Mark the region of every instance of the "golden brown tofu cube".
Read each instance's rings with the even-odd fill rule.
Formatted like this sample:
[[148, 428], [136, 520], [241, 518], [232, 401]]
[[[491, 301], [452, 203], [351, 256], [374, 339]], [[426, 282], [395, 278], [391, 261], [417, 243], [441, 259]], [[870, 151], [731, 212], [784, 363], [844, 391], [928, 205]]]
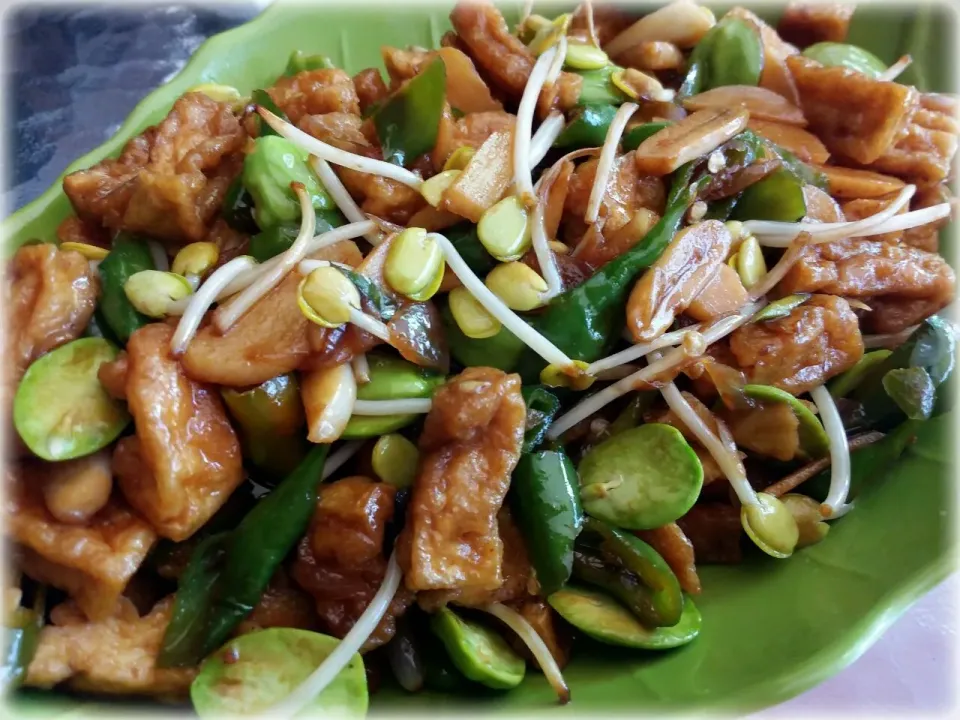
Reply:
[[38, 581], [52, 585], [68, 592], [88, 617], [98, 619], [107, 617], [115, 610], [119, 597], [155, 542], [157, 535], [148, 523], [130, 510], [120, 497], [115, 496], [85, 525], [64, 524], [54, 519], [44, 504], [42, 486], [45, 472], [43, 463], [31, 462], [18, 465], [9, 471], [5, 507], [5, 521], [8, 535], [17, 543], [18, 564], [26, 574]]
[[823, 142], [829, 151], [864, 164], [872, 163], [889, 151], [900, 137], [919, 101], [919, 94], [916, 89], [893, 82], [875, 80], [861, 73], [841, 67], [825, 67], [812, 60], [796, 55], [787, 58], [787, 64], [795, 80], [800, 97], [801, 105], [810, 128]]

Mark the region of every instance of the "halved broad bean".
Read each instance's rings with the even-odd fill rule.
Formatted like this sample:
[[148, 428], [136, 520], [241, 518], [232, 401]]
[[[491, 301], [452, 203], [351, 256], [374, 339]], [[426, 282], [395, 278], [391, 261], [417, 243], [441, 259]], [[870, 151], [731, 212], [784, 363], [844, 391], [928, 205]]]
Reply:
[[155, 270], [143, 270], [129, 277], [124, 284], [124, 291], [128, 300], [138, 312], [152, 318], [163, 318], [172, 304], [192, 294], [193, 288], [187, 279], [181, 275], [171, 272], [166, 272]]
[[431, 617], [431, 629], [442, 642], [454, 664], [467, 678], [496, 689], [510, 689], [520, 684], [525, 676], [525, 661], [513, 651], [504, 639], [493, 630], [477, 622], [463, 618], [448, 607], [444, 607]]
[[778, 559], [789, 557], [793, 552], [799, 540], [799, 529], [796, 520], [788, 507], [780, 500], [766, 493], [757, 493], [757, 503], [741, 506], [741, 524], [747, 534], [756, 545], [767, 554]]
[[[278, 627], [258, 631], [234, 638], [204, 661], [190, 688], [190, 698], [199, 717], [218, 717], [265, 712], [291, 694], [341, 644], [338, 638], [299, 629]], [[368, 692], [363, 660], [356, 652], [348, 663], [323, 691], [311, 701], [305, 713], [338, 717], [363, 718], [368, 706]]]
[[498, 334], [502, 328], [502, 324], [481, 305], [466, 288], [459, 287], [452, 290], [448, 295], [449, 310], [457, 326], [466, 337], [472, 339], [485, 339]]
[[29, 449], [43, 459], [53, 461], [67, 460], [90, 454], [110, 444], [123, 430], [131, 418], [122, 404], [111, 398], [99, 381], [98, 371], [101, 364], [115, 360], [119, 349], [103, 338], [89, 337], [70, 342], [41, 357], [29, 367], [20, 382], [13, 399], [13, 414], [15, 428]]
[[371, 456], [371, 462], [374, 472], [382, 481], [399, 489], [410, 487], [416, 476], [419, 452], [416, 446], [409, 440], [400, 434], [390, 433], [380, 437], [374, 446]]
[[860, 47], [846, 43], [832, 42], [821, 42], [810, 46], [803, 50], [802, 55], [818, 62], [826, 67], [844, 67], [864, 74], [875, 79], [887, 69], [886, 64], [874, 54]]
[[514, 310], [523, 312], [535, 309], [545, 304], [544, 296], [548, 289], [547, 283], [538, 273], [525, 263], [516, 261], [499, 264], [485, 278], [485, 285], [510, 308]]
[[384, 266], [384, 277], [388, 284], [397, 292], [419, 302], [427, 300], [437, 292], [443, 279], [445, 264], [441, 249], [436, 241], [422, 228], [411, 227], [404, 230], [391, 242]]
[[636, 530], [657, 528], [674, 521], [686, 513], [695, 502], [703, 483], [703, 469], [696, 454], [676, 428], [663, 424], [650, 423], [621, 432], [591, 449], [580, 463], [581, 496], [586, 512], [619, 527]]
[[625, 607], [608, 595], [581, 587], [568, 586], [548, 596], [547, 601], [562, 618], [591, 637], [603, 643], [648, 650], [663, 650], [681, 646], [693, 640], [699, 633], [702, 622], [701, 614], [689, 596], [684, 597], [683, 613], [677, 624], [669, 627], [647, 628]]
[[510, 195], [492, 206], [483, 214], [477, 226], [477, 234], [481, 243], [493, 257], [502, 262], [517, 260], [528, 250], [531, 244], [531, 231], [529, 214], [517, 196]]
[[354, 284], [337, 268], [330, 266], [316, 268], [299, 283], [297, 291], [297, 300], [298, 306], [305, 317], [316, 324], [330, 328], [339, 327], [350, 320], [350, 309], [360, 309], [360, 293]]

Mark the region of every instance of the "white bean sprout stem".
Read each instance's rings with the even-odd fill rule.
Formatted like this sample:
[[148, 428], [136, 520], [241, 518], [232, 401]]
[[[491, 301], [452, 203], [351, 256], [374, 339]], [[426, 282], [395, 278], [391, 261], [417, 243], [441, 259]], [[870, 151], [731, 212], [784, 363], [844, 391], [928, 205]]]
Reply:
[[[329, 163], [321, 158], [311, 155], [310, 163], [322, 183], [335, 203], [349, 222], [364, 222], [368, 220], [367, 216], [352, 197]], [[375, 229], [363, 235], [375, 247], [382, 239], [381, 234]]]
[[530, 74], [519, 105], [514, 130], [513, 154], [514, 172], [514, 183], [520, 198], [533, 198], [532, 168], [530, 164], [532, 126], [538, 98], [548, 75], [551, 63], [557, 52], [557, 47], [551, 47], [538, 58]]
[[600, 208], [614, 164], [618, 147], [627, 123], [639, 107], [636, 103], [624, 103], [617, 111], [608, 129], [601, 152], [584, 219], [588, 225], [595, 223], [599, 215]]
[[829, 438], [831, 466], [830, 486], [827, 497], [821, 506], [821, 513], [828, 519], [838, 518], [850, 510], [853, 506], [847, 503], [851, 482], [851, 459], [845, 429], [834, 399], [825, 386], [820, 386], [810, 391], [811, 397], [816, 406], [825, 430]]
[[356, 400], [353, 409], [354, 415], [369, 416], [387, 416], [397, 414], [424, 414], [429, 413], [432, 407], [432, 400], [428, 398], [405, 398], [407, 399], [383, 400]]

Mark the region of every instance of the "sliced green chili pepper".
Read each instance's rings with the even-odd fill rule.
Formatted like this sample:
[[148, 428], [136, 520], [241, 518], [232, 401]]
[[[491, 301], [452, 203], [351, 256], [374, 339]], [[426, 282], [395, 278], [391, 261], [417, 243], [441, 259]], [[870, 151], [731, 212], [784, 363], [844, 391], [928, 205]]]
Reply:
[[145, 240], [133, 235], [121, 232], [114, 240], [109, 254], [98, 266], [101, 284], [101, 295], [99, 300], [98, 309], [112, 332], [122, 343], [126, 343], [132, 333], [152, 320], [135, 309], [126, 296], [124, 286], [129, 277], [141, 271], [155, 269], [153, 260]]
[[[261, 714], [293, 693], [340, 644], [340, 639], [314, 632], [295, 628], [273, 627], [234, 638], [204, 661], [190, 688], [190, 697], [198, 716], [202, 718]], [[366, 716], [369, 702], [366, 673], [360, 653], [354, 653], [347, 664], [318, 696], [314, 697], [301, 714], [317, 717], [362, 718]]]
[[526, 348], [525, 344], [506, 328], [502, 327], [494, 336], [481, 339], [470, 338], [461, 331], [453, 316], [448, 304], [444, 303], [441, 308], [441, 315], [448, 345], [452, 356], [464, 367], [492, 367], [508, 372], [512, 371], [520, 360]]
[[648, 650], [663, 650], [681, 646], [690, 642], [698, 635], [702, 624], [702, 617], [690, 597], [685, 595], [682, 615], [678, 623], [670, 627], [648, 628], [641, 624], [634, 615], [614, 599], [602, 593], [579, 587], [567, 587], [549, 596], [546, 600], [563, 619], [593, 638], [604, 643]]
[[885, 348], [865, 353], [855, 365], [828, 383], [828, 388], [832, 396], [836, 399], [844, 397], [851, 393], [859, 384], [865, 380], [878, 364], [885, 361], [893, 352]]
[[[276, 104], [265, 89], [254, 89], [251, 94], [251, 101], [257, 105], [262, 107], [271, 112], [288, 123], [289, 119], [286, 115]], [[271, 127], [258, 115], [257, 117], [258, 133], [258, 137], [273, 136], [280, 135]]]
[[2, 665], [0, 672], [0, 688], [4, 695], [20, 686], [26, 676], [28, 668], [35, 654], [39, 641], [40, 632], [44, 624], [46, 591], [42, 586], [37, 589], [35, 600], [32, 608], [18, 607], [8, 614], [4, 621]]
[[543, 450], [535, 453], [523, 453], [515, 469], [511, 483], [511, 502], [518, 525], [526, 541], [526, 545], [543, 594], [548, 595], [563, 587], [572, 573], [574, 544], [582, 526], [583, 518], [576, 471], [571, 461], [562, 450]]
[[[852, 426], [875, 429], [883, 431], [898, 424], [904, 417], [904, 412], [886, 390], [883, 382], [889, 371], [916, 367], [926, 371], [934, 388], [940, 388], [953, 374], [957, 359], [957, 343], [951, 326], [940, 317], [934, 316], [926, 319], [918, 329], [899, 347], [873, 370], [848, 396], [861, 404], [860, 409], [852, 419]], [[941, 394], [946, 398], [951, 393], [937, 390], [939, 404]]]
[[799, 293], [797, 294], [789, 295], [774, 301], [765, 306], [751, 317], [750, 322], [764, 322], [773, 320], [788, 316], [793, 310], [807, 301], [810, 297], [810, 293]]
[[583, 105], [575, 109], [572, 117], [553, 145], [559, 148], [575, 148], [598, 147], [602, 146], [609, 127], [617, 111], [617, 107], [610, 104], [601, 105]]
[[391, 297], [384, 292], [378, 284], [364, 275], [348, 267], [342, 265], [337, 268], [356, 286], [362, 297], [368, 301], [382, 321], [389, 322], [394, 316], [397, 311], [397, 305]]
[[854, 45], [836, 42], [819, 42], [804, 49], [802, 55], [828, 67], [844, 67], [864, 74], [872, 78], [878, 78], [887, 68], [886, 64], [879, 58], [867, 50]]
[[649, 627], [674, 626], [682, 615], [683, 599], [678, 580], [668, 565], [654, 549], [634, 535], [612, 527], [601, 520], [587, 516], [574, 559], [574, 576], [586, 582], [606, 589], [623, 602]]
[[442, 59], [436, 58], [430, 65], [379, 106], [372, 117], [383, 151], [384, 160], [406, 166], [435, 146], [446, 93], [446, 69]]
[[282, 223], [298, 223], [301, 215], [300, 204], [291, 185], [295, 181], [303, 185], [311, 199], [314, 210], [327, 211], [336, 209], [333, 201], [307, 163], [308, 154], [289, 141], [279, 136], [264, 136], [254, 140], [254, 149], [245, 156], [242, 175], [244, 185], [254, 200], [254, 216], [258, 226], [264, 230]]
[[620, 67], [612, 64], [598, 70], [582, 70], [577, 72], [582, 78], [581, 91], [577, 101], [577, 105], [611, 105], [618, 106], [625, 101], [626, 97], [620, 90], [615, 87], [611, 79], [613, 73], [624, 70]]
[[619, 433], [596, 445], [585, 455], [578, 468], [581, 484], [581, 498], [587, 513], [620, 527], [635, 530], [658, 528], [683, 516], [695, 503], [703, 484], [703, 471], [699, 458], [677, 429], [665, 424], [649, 423]]
[[306, 453], [307, 447], [302, 429], [305, 422], [305, 418], [297, 381], [294, 375], [287, 374], [268, 380], [258, 386], [243, 391], [230, 388], [222, 388], [221, 393], [230, 413], [239, 426], [244, 454], [254, 466], [262, 471], [273, 481], [279, 480], [293, 471]]
[[545, 436], [553, 419], [560, 407], [560, 400], [552, 393], [540, 385], [536, 386], [526, 386], [521, 389], [527, 411], [526, 426], [522, 451], [526, 453], [531, 452], [538, 448]]
[[173, 617], [189, 617], [176, 626], [172, 620], [166, 631], [160, 655], [163, 666], [193, 666], [224, 642], [236, 626], [258, 603], [263, 591], [279, 565], [304, 533], [314, 510], [322, 471], [329, 446], [316, 444], [290, 475], [252, 509], [234, 530], [224, 536], [213, 536], [195, 551], [176, 596]]
[[758, 85], [763, 66], [764, 55], [761, 40], [753, 26], [739, 18], [726, 16], [707, 32], [694, 49], [689, 59], [687, 72], [679, 92], [679, 97], [685, 97], [725, 85]]
[[[400, 358], [375, 353], [367, 354], [370, 380], [358, 386], [357, 395], [358, 400], [384, 400], [418, 398], [429, 398], [446, 379], [443, 374], [420, 367]], [[352, 416], [341, 436], [345, 439], [355, 439], [379, 436], [399, 429], [411, 423], [418, 417], [414, 413], [382, 416]]]
[[460, 617], [448, 607], [444, 607], [431, 617], [431, 627], [446, 649], [455, 665], [467, 678], [496, 689], [510, 689], [519, 685], [525, 677], [525, 660], [514, 652], [502, 637], [490, 628], [477, 622]]
[[448, 239], [473, 272], [483, 278], [498, 262], [489, 254], [480, 241], [477, 232], [477, 226], [471, 223], [461, 223], [449, 229], [444, 233]]
[[672, 123], [665, 121], [658, 121], [656, 122], [650, 122], [634, 127], [625, 133], [621, 144], [624, 151], [627, 152], [634, 150], [644, 141]]
[[318, 54], [309, 55], [301, 50], [294, 50], [290, 56], [283, 76], [292, 76], [304, 71], [324, 69], [333, 69], [337, 67], [330, 58], [326, 56]]
[[254, 201], [243, 185], [242, 180], [242, 175], [238, 175], [231, 183], [227, 190], [221, 212], [221, 216], [232, 229], [251, 236], [259, 230], [253, 217]]
[[733, 218], [741, 220], [767, 220], [785, 222], [798, 222], [806, 213], [806, 206], [802, 185], [791, 173], [781, 168], [743, 190], [733, 213]]
[[936, 397], [936, 387], [929, 373], [923, 367], [896, 368], [886, 373], [882, 379], [882, 385], [887, 394], [897, 405], [910, 420], [925, 420], [930, 418], [933, 414]]
[[[265, 230], [259, 232], [255, 229], [249, 245], [249, 254], [259, 262], [263, 262], [286, 251], [292, 245], [300, 230], [299, 224], [282, 223], [269, 227]], [[316, 234], [323, 233], [345, 224], [345, 219], [338, 209], [332, 210], [323, 210], [316, 213]]]
[[732, 215], [740, 198], [740, 194], [732, 196], [709, 204], [707, 212], [702, 219], [707, 220], [727, 221]]
[[627, 405], [610, 424], [607, 429], [609, 438], [620, 433], [638, 426], [642, 423], [644, 413], [651, 408], [660, 395], [657, 391], [640, 391], [634, 393]]
[[[695, 166], [691, 162], [676, 171], [664, 214], [642, 241], [606, 264], [580, 285], [559, 295], [538, 315], [529, 321], [535, 329], [575, 360], [592, 362], [600, 358], [619, 336], [626, 300], [636, 276], [658, 259], [679, 229], [689, 207], [695, 200], [700, 189], [710, 178], [704, 177], [691, 184], [690, 179]], [[531, 350], [524, 348], [520, 358], [518, 370], [526, 382], [535, 382], [545, 364], [542, 359]]]

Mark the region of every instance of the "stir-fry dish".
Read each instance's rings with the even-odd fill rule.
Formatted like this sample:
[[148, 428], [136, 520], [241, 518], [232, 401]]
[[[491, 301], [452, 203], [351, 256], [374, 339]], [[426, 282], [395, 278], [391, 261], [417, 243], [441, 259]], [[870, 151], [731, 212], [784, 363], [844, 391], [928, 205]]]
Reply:
[[947, 185], [958, 142], [957, 99], [897, 82], [911, 58], [881, 58], [844, 42], [854, 6], [790, 3], [776, 28], [741, 7], [720, 16], [687, 0], [644, 13], [586, 3], [552, 19], [529, 11], [510, 25], [491, 3], [459, 3], [439, 49], [383, 47], [386, 78], [374, 67], [352, 76], [325, 57], [294, 50], [284, 73], [248, 97], [231, 87], [207, 83], [180, 96], [164, 119], [129, 141], [118, 156], [66, 176], [62, 187], [73, 208], [52, 242], [26, 243], [9, 259], [7, 289], [9, 454], [4, 511], [12, 562], [5, 586], [5, 684], [185, 700], [202, 716], [236, 713], [362, 712], [383, 683], [460, 695], [513, 688], [540, 672], [563, 703], [572, 697], [562, 671], [586, 640], [657, 652], [695, 642], [703, 624], [698, 564], [783, 561], [821, 541], [917, 435], [948, 416], [957, 331], [940, 313], [955, 297], [955, 273], [938, 252], [938, 234], [954, 207]]

